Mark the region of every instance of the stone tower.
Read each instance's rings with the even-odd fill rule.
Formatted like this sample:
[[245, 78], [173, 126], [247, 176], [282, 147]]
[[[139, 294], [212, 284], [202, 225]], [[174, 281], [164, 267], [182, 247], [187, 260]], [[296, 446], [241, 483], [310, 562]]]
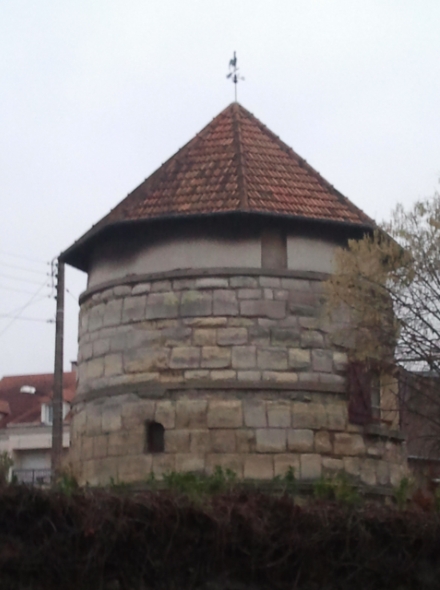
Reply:
[[342, 469], [368, 486], [396, 484], [406, 469], [401, 437], [383, 407], [370, 424], [351, 424], [348, 413], [347, 354], [336, 327], [322, 316], [323, 282], [331, 272], [334, 248], [373, 230], [373, 222], [242, 106], [234, 102], [63, 254], [64, 261], [88, 273], [88, 288], [80, 297], [78, 385], [72, 428], [71, 464], [83, 483], [104, 484], [112, 479], [129, 482], [172, 471], [211, 472], [217, 465], [234, 470], [240, 478], [265, 479], [284, 474], [291, 465], [298, 479], [310, 481]]

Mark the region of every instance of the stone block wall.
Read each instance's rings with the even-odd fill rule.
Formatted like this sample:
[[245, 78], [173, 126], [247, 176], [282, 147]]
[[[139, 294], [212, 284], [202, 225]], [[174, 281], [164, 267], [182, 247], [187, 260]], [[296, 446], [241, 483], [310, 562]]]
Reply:
[[[212, 472], [217, 465], [231, 469], [241, 478], [267, 480], [279, 475], [284, 475], [290, 466], [294, 468], [296, 477], [301, 481], [311, 481], [344, 470], [360, 483], [370, 486], [397, 485], [406, 472], [404, 451], [399, 438], [374, 432], [366, 434], [361, 428], [347, 423], [347, 404], [341, 396], [311, 393], [285, 392], [282, 396], [272, 391], [238, 391], [211, 390], [201, 391], [176, 390], [166, 393], [159, 399], [147, 399], [132, 393], [119, 395], [79, 404], [73, 421], [71, 463], [81, 482], [105, 486], [109, 481], [138, 482], [147, 479], [152, 472], [159, 478], [166, 472], [179, 471]], [[165, 450], [160, 453], [146, 453], [146, 424], [150, 421], [160, 422], [165, 428]]]

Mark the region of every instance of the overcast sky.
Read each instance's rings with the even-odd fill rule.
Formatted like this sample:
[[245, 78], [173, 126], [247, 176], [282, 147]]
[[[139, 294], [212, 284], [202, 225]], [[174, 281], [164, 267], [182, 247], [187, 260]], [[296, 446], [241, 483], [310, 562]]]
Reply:
[[[0, 0], [0, 184], [1, 196], [0, 239], [0, 375], [53, 371], [54, 325], [55, 302], [51, 294], [48, 262], [77, 239], [233, 100], [233, 85], [226, 80], [229, 60], [236, 49], [244, 81], [239, 87], [239, 101], [365, 212], [381, 221], [399, 201], [407, 205], [435, 192], [440, 174], [440, 6], [439, 0], [39, 0]], [[67, 275], [65, 351], [66, 367], [76, 356], [77, 295], [85, 288], [85, 274], [69, 269]]]

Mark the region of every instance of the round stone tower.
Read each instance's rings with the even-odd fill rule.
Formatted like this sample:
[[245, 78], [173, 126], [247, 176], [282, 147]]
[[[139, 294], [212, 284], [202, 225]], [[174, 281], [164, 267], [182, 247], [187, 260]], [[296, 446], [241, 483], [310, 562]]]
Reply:
[[235, 102], [216, 117], [211, 123], [62, 255], [66, 262], [88, 273], [88, 287], [80, 299], [78, 382], [72, 425], [70, 462], [82, 483], [104, 484], [111, 480], [131, 482], [173, 471], [212, 472], [216, 466], [232, 469], [240, 478], [269, 479], [294, 467], [296, 477], [307, 482], [343, 470], [367, 486], [387, 486], [398, 482], [406, 470], [405, 450], [400, 436], [391, 383], [367, 390], [369, 413], [350, 412], [350, 404], [360, 396], [347, 365], [347, 353], [338, 323], [329, 321], [323, 312], [323, 283], [332, 271], [334, 248], [373, 230], [374, 223], [246, 110]]

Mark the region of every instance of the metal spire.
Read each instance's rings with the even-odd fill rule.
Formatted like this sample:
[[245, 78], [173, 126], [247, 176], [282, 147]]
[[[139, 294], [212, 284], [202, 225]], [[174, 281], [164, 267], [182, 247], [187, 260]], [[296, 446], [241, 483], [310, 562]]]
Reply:
[[239, 74], [239, 69], [237, 65], [237, 58], [236, 53], [234, 50], [233, 58], [229, 61], [229, 65], [230, 73], [226, 76], [229, 80], [230, 78], [234, 84], [235, 96], [235, 102], [237, 102], [237, 87], [238, 81], [244, 80], [245, 78]]

